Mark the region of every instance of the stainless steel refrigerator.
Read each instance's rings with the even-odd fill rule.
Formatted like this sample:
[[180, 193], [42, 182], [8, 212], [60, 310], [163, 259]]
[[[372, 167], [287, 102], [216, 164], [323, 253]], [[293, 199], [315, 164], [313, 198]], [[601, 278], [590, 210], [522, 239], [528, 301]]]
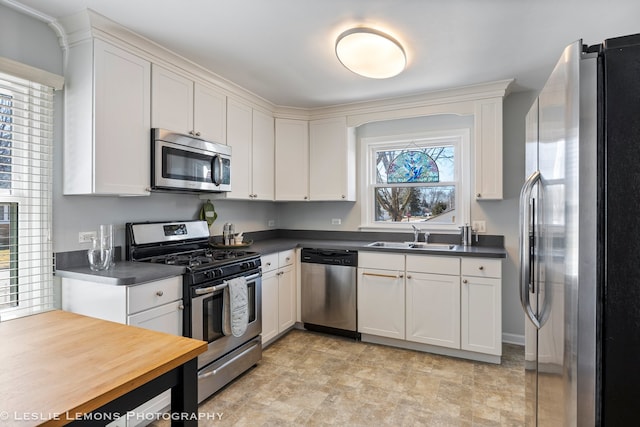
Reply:
[[520, 296], [525, 315], [525, 368], [526, 426], [599, 426], [636, 425], [640, 420], [640, 333], [640, 34], [605, 40], [601, 45], [585, 46], [579, 40], [566, 48], [526, 118], [526, 180], [520, 195]]

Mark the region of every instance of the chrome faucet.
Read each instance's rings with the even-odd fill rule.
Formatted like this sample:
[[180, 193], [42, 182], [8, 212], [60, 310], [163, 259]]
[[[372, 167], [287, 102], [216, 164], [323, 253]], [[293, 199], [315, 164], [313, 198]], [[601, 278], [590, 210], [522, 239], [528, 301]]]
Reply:
[[421, 231], [421, 230], [414, 225], [412, 223], [412, 227], [414, 231], [414, 243], [418, 242], [419, 235]]

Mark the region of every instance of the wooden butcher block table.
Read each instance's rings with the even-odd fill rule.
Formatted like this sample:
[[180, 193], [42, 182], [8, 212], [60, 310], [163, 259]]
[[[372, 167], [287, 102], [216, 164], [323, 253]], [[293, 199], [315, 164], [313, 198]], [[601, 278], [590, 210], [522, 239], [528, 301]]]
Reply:
[[206, 350], [206, 342], [84, 316], [64, 311], [55, 310], [0, 323], [0, 426], [63, 425], [76, 421], [80, 424], [106, 425], [115, 414], [121, 416], [165, 390], [171, 388], [172, 425], [197, 425], [197, 356]]

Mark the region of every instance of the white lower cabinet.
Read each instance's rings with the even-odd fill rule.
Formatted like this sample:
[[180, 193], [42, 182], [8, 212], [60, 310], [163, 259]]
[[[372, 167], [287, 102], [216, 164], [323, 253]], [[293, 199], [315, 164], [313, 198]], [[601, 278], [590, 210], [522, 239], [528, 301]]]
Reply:
[[366, 334], [398, 339], [405, 339], [405, 312], [404, 255], [397, 254], [360, 252], [358, 259], [357, 303], [358, 317], [358, 332]]
[[460, 276], [414, 273], [408, 274], [406, 284], [406, 304], [407, 340], [417, 342], [453, 348], [460, 348]]
[[501, 260], [494, 259], [441, 256], [392, 254], [387, 252], [361, 252], [359, 254], [358, 283], [358, 330], [366, 341], [402, 346], [409, 348], [499, 363], [501, 354], [502, 329], [501, 300]]
[[462, 259], [461, 307], [461, 349], [466, 350], [497, 355], [501, 355], [502, 330], [501, 301], [501, 261], [484, 259]]
[[407, 292], [406, 303], [407, 340], [422, 343], [452, 348], [460, 348], [460, 259], [456, 257], [435, 257], [416, 255], [407, 255], [406, 260], [407, 275], [406, 288]]
[[[62, 278], [62, 306], [64, 310], [102, 319], [181, 336], [183, 331], [182, 275], [161, 280], [128, 286], [121, 286], [67, 278]], [[110, 427], [129, 427], [145, 425], [150, 422], [145, 414], [155, 414], [165, 412], [170, 406], [170, 389], [161, 394], [130, 412], [140, 415], [119, 419], [109, 424]]]
[[262, 274], [262, 343], [265, 344], [287, 330], [295, 324], [297, 306], [295, 256], [295, 249], [269, 254], [261, 256]]

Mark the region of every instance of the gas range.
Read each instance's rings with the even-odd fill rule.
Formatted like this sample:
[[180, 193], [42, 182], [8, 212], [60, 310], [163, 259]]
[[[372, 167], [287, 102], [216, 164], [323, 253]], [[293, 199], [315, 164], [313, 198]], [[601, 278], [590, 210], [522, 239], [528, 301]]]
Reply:
[[[262, 323], [261, 301], [262, 285], [259, 253], [237, 249], [213, 249], [209, 243], [209, 229], [206, 221], [187, 221], [126, 223], [126, 252], [128, 260], [133, 261], [183, 266], [185, 270], [183, 277], [183, 335], [208, 342], [207, 350], [198, 356], [198, 402], [202, 401], [259, 361], [262, 353], [261, 339]], [[246, 286], [246, 306], [247, 322], [244, 332], [233, 333], [228, 327], [231, 320], [231, 299], [229, 287], [233, 281], [237, 287], [238, 278], [242, 278]]]

